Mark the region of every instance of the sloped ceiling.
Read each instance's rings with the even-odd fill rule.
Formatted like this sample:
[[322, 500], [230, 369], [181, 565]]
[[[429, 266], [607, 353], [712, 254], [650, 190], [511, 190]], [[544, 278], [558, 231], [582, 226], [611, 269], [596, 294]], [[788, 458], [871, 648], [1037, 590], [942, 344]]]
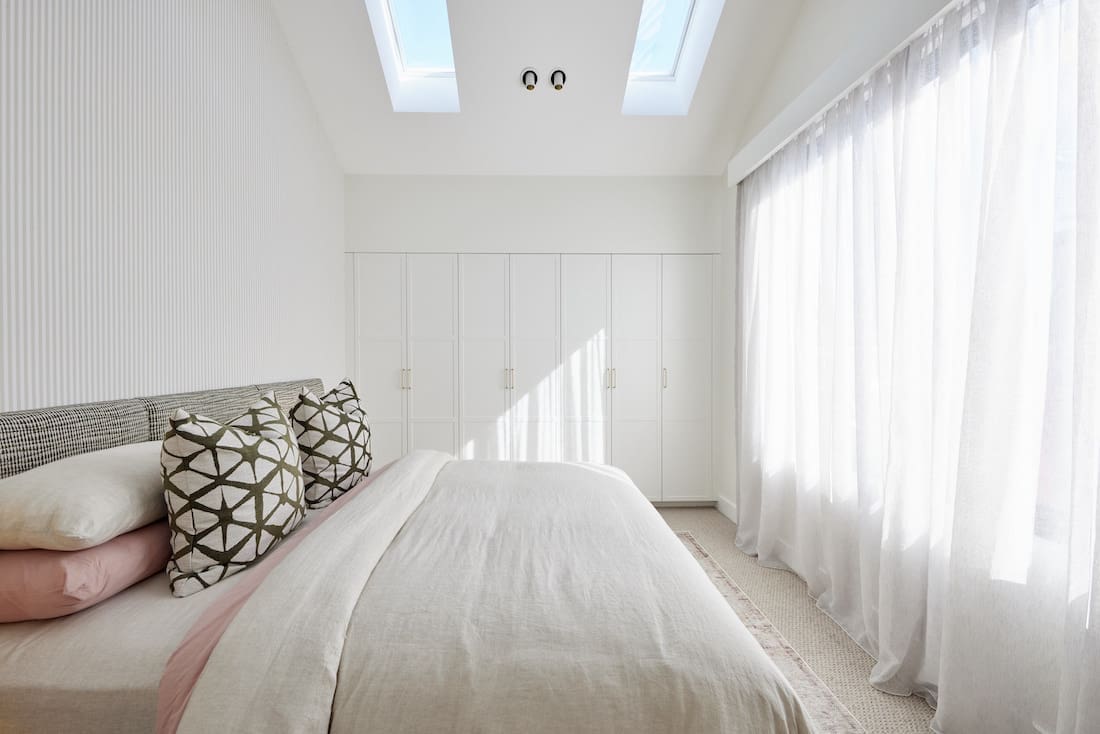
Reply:
[[[681, 117], [630, 117], [620, 112], [642, 0], [448, 0], [461, 109], [457, 114], [393, 113], [366, 10], [361, 0], [273, 0], [288, 40], [337, 155], [348, 174], [539, 175], [714, 175], [722, 172], [796, 14], [803, 0], [727, 0], [689, 115]], [[520, 71], [528, 65], [539, 70], [543, 80], [558, 66], [569, 74], [565, 91], [555, 92], [546, 83], [530, 94], [518, 82]]]

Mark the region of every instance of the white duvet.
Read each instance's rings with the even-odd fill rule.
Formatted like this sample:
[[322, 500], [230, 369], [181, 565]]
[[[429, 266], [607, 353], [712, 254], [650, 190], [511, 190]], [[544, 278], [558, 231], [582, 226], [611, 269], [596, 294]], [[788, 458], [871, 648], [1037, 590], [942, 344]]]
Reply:
[[418, 732], [808, 732], [812, 729], [793, 691], [700, 568], [641, 493], [618, 470], [580, 465], [450, 461], [442, 454], [416, 453], [397, 463], [331, 517], [280, 563], [230, 624], [198, 680], [180, 723], [181, 731]]

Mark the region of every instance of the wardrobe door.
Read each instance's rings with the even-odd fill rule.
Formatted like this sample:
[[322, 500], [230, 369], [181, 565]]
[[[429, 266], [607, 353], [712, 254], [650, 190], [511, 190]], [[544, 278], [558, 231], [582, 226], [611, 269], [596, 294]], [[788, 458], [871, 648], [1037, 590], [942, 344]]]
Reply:
[[661, 263], [659, 255], [612, 255], [612, 420], [612, 459], [615, 465], [624, 470], [650, 500], [661, 500], [660, 310], [661, 296]]
[[460, 407], [459, 455], [467, 459], [508, 459], [510, 455], [509, 445], [508, 316], [508, 255], [461, 254], [459, 258], [459, 290], [460, 318], [459, 361]]
[[510, 336], [511, 360], [510, 364], [512, 455], [516, 461], [560, 461], [562, 448], [561, 425], [561, 368], [559, 336], [559, 255], [521, 255], [509, 256], [511, 321]]
[[711, 471], [712, 337], [712, 255], [664, 255], [662, 281], [662, 418], [662, 484], [664, 501], [712, 499]]
[[405, 256], [392, 254], [356, 254], [355, 259], [355, 289], [356, 367], [355, 384], [370, 421], [373, 465], [377, 467], [401, 457], [405, 451], [405, 432], [406, 407], [403, 373], [405, 366]]
[[407, 326], [408, 372], [406, 382], [408, 401], [408, 450], [433, 449], [451, 453], [456, 453], [458, 434], [458, 400], [457, 381], [458, 339], [457, 306], [458, 256], [451, 254], [408, 254], [407, 259]]
[[561, 255], [561, 272], [562, 354], [564, 461], [607, 463], [611, 460], [608, 434], [610, 423], [610, 408], [608, 372], [609, 360], [611, 297], [611, 260], [609, 255]]

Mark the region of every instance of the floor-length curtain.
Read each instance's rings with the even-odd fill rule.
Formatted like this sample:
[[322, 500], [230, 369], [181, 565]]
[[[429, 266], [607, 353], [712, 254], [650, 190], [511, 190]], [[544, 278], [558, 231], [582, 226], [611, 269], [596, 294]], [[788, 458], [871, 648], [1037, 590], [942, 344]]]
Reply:
[[1100, 732], [1100, 567], [1097, 544], [1100, 455], [1100, 89], [1099, 0], [973, 0], [959, 3], [741, 183], [739, 429], [740, 481], [738, 545], [767, 564], [790, 568], [804, 578], [817, 603], [877, 660], [871, 682], [885, 692], [922, 695], [939, 707], [933, 728], [945, 732]]

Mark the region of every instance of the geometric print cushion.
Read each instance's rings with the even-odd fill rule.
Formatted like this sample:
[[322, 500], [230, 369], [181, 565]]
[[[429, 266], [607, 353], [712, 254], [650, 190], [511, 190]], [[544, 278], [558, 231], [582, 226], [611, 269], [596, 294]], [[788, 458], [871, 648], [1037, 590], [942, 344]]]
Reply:
[[367, 418], [365, 411], [362, 409], [357, 392], [352, 382], [345, 378], [335, 387], [323, 395], [321, 399], [327, 404], [332, 405], [366, 422]]
[[161, 452], [162, 475], [171, 531], [172, 555], [167, 568], [172, 592], [177, 597], [188, 596], [246, 568], [279, 543], [301, 522], [305, 514], [304, 488], [300, 468], [300, 456], [294, 433], [273, 392], [267, 393], [239, 417], [226, 424], [180, 409], [171, 417]]
[[355, 486], [368, 475], [371, 467], [370, 430], [366, 415], [360, 406], [355, 389], [350, 381], [344, 380], [335, 388], [319, 398], [307, 388], [302, 389], [298, 402], [290, 413], [301, 453], [306, 502], [310, 509], [318, 509], [331, 503], [334, 499]]

